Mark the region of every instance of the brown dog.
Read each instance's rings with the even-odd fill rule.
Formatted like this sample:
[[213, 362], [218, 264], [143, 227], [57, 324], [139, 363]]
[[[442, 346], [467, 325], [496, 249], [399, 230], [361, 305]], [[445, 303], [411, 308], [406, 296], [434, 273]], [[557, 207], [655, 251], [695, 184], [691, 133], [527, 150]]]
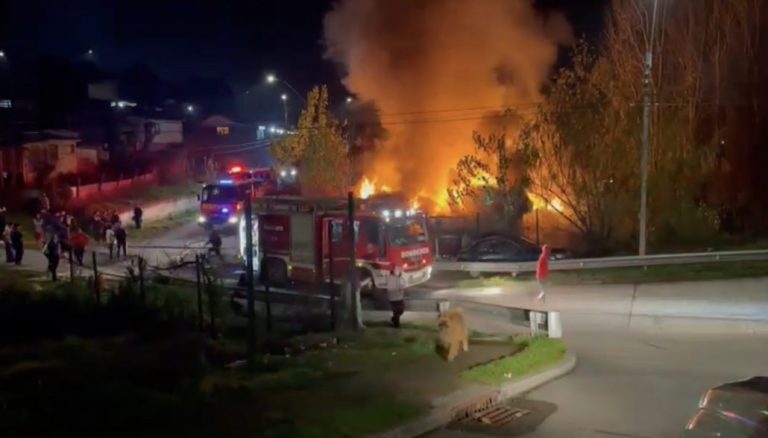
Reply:
[[458, 354], [460, 347], [464, 352], [468, 351], [468, 338], [469, 332], [461, 309], [453, 309], [441, 313], [438, 317], [438, 324], [439, 334], [436, 343], [436, 352], [447, 361], [452, 362]]

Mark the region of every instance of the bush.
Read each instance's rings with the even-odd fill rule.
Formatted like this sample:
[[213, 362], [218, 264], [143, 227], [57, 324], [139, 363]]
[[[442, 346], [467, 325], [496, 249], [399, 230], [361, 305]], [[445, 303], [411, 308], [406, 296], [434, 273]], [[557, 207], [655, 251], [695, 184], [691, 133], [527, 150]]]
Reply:
[[699, 247], [709, 246], [714, 242], [718, 241], [719, 221], [716, 211], [703, 205], [697, 205], [693, 203], [686, 202], [678, 204], [676, 208], [671, 208], [657, 222], [657, 229], [651, 231], [651, 237], [656, 248], [661, 249], [667, 248], [671, 245], [678, 248], [694, 246]]

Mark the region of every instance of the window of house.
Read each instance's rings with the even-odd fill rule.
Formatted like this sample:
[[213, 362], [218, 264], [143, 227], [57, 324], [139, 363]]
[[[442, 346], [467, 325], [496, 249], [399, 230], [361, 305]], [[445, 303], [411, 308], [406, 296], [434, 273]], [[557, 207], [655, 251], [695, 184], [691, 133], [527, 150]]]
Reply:
[[230, 131], [228, 126], [217, 126], [216, 130], [218, 135], [223, 136], [229, 135]]

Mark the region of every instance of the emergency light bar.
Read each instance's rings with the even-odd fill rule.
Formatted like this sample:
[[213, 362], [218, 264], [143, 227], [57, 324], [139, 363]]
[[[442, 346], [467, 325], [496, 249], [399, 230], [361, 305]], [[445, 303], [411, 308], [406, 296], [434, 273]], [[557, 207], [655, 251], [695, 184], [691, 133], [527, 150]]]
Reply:
[[233, 180], [227, 179], [225, 180], [219, 180], [218, 183], [222, 185], [229, 185], [233, 184]]

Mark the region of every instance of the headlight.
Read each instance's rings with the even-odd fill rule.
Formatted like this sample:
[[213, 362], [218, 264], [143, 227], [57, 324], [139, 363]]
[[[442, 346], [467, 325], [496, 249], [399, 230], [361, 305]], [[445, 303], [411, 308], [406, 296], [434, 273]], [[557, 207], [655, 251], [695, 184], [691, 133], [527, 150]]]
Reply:
[[236, 224], [238, 222], [238, 218], [234, 216], [230, 216], [232, 217], [229, 217], [228, 222], [231, 224]]
[[198, 218], [198, 223], [204, 223], [208, 220], [207, 219], [205, 216], [201, 215]]

